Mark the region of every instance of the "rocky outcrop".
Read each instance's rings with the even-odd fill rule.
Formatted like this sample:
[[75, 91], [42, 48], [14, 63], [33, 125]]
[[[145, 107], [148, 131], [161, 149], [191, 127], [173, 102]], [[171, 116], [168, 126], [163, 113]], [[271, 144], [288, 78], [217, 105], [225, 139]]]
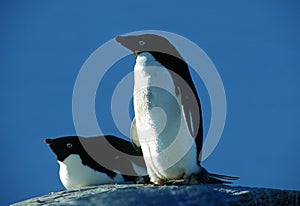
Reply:
[[234, 206], [241, 205], [296, 205], [300, 205], [300, 191], [291, 191], [271, 189], [262, 188], [234, 187], [223, 185], [200, 185], [178, 186], [159, 186], [145, 185], [123, 184], [118, 184], [114, 185], [104, 185], [88, 187], [51, 193], [47, 195], [30, 199], [25, 201], [14, 204], [14, 206], [41, 205], [76, 205], [80, 206], [89, 205], [127, 206], [140, 205], [168, 205], [172, 206], [177, 205], [230, 205]]

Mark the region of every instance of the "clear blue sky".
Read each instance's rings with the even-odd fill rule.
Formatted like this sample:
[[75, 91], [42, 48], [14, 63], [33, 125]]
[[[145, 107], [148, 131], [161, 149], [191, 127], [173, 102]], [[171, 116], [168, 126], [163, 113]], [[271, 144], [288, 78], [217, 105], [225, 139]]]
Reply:
[[[150, 29], [170, 31], [186, 37], [199, 45], [209, 56], [216, 66], [222, 78], [227, 96], [228, 110], [226, 124], [222, 138], [214, 152], [203, 164], [209, 171], [240, 176], [234, 185], [300, 190], [300, 149], [299, 121], [300, 111], [300, 40], [299, 13], [300, 5], [298, 1], [262, 0], [242, 1], [238, 0], [218, 1], [200, 1], [176, 3], [172, 1], [109, 1], [105, 3], [98, 1], [30, 1], [0, 1], [0, 116], [1, 144], [0, 156], [1, 160], [1, 190], [0, 203], [3, 205], [63, 189], [58, 177], [58, 165], [49, 149], [43, 142], [44, 138], [75, 134], [72, 116], [72, 95], [74, 83], [82, 65], [90, 54], [102, 44], [118, 35], [139, 30]], [[121, 135], [114, 126], [109, 111], [110, 104], [109, 98], [119, 78], [129, 72], [134, 61], [133, 57], [129, 57], [124, 60], [128, 68], [111, 68], [108, 84], [100, 84], [96, 100], [98, 120], [106, 133]], [[206, 96], [201, 97], [204, 103], [205, 122], [207, 131], [209, 115]]]

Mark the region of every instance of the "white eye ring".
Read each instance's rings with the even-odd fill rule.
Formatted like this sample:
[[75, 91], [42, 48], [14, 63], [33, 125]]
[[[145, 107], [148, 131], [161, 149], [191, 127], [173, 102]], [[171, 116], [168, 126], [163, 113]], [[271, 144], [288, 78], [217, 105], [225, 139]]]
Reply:
[[139, 45], [141, 46], [145, 45], [145, 42], [141, 40], [140, 42], [139, 40]]
[[70, 143], [68, 143], [66, 144], [67, 148], [72, 148], [74, 146]]

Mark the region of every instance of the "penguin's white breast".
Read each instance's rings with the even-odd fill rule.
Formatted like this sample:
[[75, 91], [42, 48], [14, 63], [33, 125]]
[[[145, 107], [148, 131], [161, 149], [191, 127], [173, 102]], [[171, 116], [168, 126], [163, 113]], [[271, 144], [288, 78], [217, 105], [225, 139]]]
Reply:
[[[171, 102], [170, 98], [172, 99], [176, 99], [175, 92], [175, 88], [170, 74], [167, 69], [163, 67], [160, 63], [156, 61], [150, 53], [144, 52], [137, 57], [136, 62], [134, 69], [134, 105], [135, 115], [137, 122], [137, 126], [138, 132], [145, 131], [148, 135], [153, 136], [157, 136], [161, 132], [165, 125], [167, 120], [166, 114], [167, 110], [172, 109], [167, 106]], [[138, 135], [141, 136], [145, 135]]]
[[117, 182], [122, 182], [124, 181], [123, 177], [119, 174], [118, 174], [113, 178], [109, 177], [107, 174], [99, 172], [91, 168], [86, 165], [83, 165], [81, 159], [79, 155], [72, 154], [67, 157], [63, 162], [58, 161], [60, 168], [59, 175], [62, 183], [67, 189], [77, 187], [90, 185], [94, 185], [110, 183]]

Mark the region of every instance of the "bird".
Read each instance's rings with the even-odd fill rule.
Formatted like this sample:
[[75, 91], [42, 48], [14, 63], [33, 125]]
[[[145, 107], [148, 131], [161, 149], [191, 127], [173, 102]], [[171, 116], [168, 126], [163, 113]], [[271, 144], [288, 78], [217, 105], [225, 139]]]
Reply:
[[106, 135], [102, 136], [90, 137], [87, 138], [79, 136], [67, 136], [55, 138], [46, 138], [44, 141], [50, 148], [54, 154], [59, 164], [59, 176], [63, 186], [67, 189], [77, 188], [85, 186], [116, 183], [132, 182], [137, 183], [143, 183], [147, 181], [147, 175], [146, 166], [142, 156], [142, 152], [135, 150], [130, 142], [112, 135]]
[[131, 125], [130, 136], [135, 148], [141, 148], [151, 182], [157, 185], [172, 184], [187, 184], [210, 183], [222, 184], [229, 183], [229, 180], [234, 180], [238, 177], [209, 173], [201, 164], [201, 155], [203, 136], [203, 131], [202, 110], [199, 97], [191, 76], [188, 65], [174, 46], [169, 40], [164, 37], [154, 34], [140, 34], [142, 35], [119, 36], [115, 38], [116, 42], [133, 52], [136, 60], [134, 67], [134, 86], [133, 103], [135, 116]]

